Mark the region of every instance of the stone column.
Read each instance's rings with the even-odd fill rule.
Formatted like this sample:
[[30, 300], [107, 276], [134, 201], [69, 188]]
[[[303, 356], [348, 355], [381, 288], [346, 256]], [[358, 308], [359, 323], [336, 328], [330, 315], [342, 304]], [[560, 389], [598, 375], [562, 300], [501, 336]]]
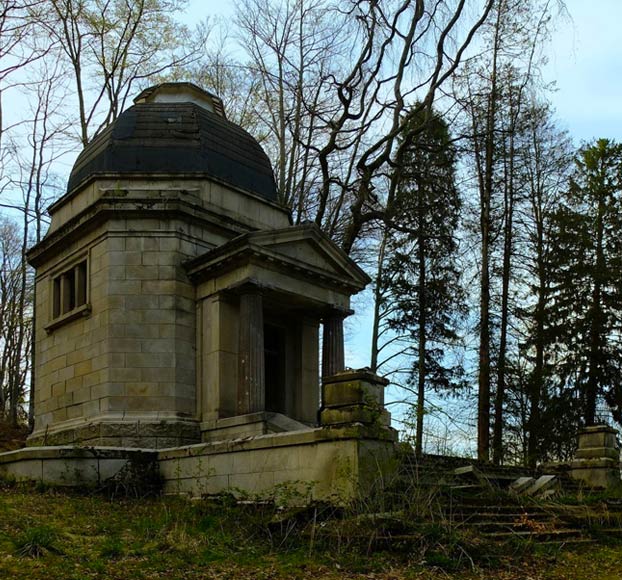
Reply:
[[262, 296], [258, 290], [252, 289], [246, 291], [240, 296], [239, 341], [239, 362], [237, 411], [240, 415], [258, 412], [265, 410], [265, 377], [264, 344], [263, 309]]
[[345, 369], [344, 352], [344, 345], [343, 322], [346, 313], [336, 312], [332, 312], [323, 318], [323, 337], [322, 360], [322, 377], [332, 376]]

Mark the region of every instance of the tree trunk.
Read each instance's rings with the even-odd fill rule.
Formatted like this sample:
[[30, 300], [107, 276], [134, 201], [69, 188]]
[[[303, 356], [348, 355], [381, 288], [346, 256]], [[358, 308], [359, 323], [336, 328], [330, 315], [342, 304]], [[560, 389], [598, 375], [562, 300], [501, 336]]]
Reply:
[[481, 265], [480, 300], [480, 329], [478, 389], [478, 460], [488, 462], [490, 453], [490, 249], [491, 237], [490, 226], [493, 183], [495, 136], [497, 101], [497, 63], [501, 33], [501, 6], [497, 11], [488, 103], [486, 119], [484, 150], [485, 154], [484, 173], [481, 185], [480, 198]]
[[604, 198], [605, 192], [599, 192], [596, 226], [596, 260], [592, 296], [590, 331], [589, 337], [590, 345], [588, 380], [585, 393], [585, 422], [587, 426], [595, 425], [596, 416], [596, 406], [600, 379], [598, 371], [600, 360], [601, 350], [602, 320], [603, 314], [601, 301], [602, 297], [602, 275], [605, 271], [605, 260], [603, 244], [604, 230], [604, 217], [605, 209]]
[[529, 386], [529, 409], [527, 455], [527, 464], [534, 468], [539, 454], [539, 445], [541, 433], [540, 424], [540, 406], [542, 393], [544, 385], [544, 362], [545, 340], [544, 326], [545, 316], [547, 277], [547, 271], [544, 252], [544, 232], [542, 211], [537, 211], [538, 221], [536, 225], [537, 231], [536, 249], [537, 253], [537, 301], [535, 311], [535, 356], [534, 367]]
[[514, 139], [513, 135], [514, 127], [510, 126], [510, 142], [506, 175], [505, 200], [504, 239], [502, 275], [502, 292], [499, 349], [497, 368], [497, 385], [495, 397], [495, 416], [493, 432], [493, 464], [498, 465], [503, 462], [503, 408], [505, 396], [506, 381], [507, 341], [509, 318], [509, 294], [513, 240], [514, 190], [513, 186], [514, 158]]
[[378, 369], [379, 341], [380, 315], [380, 305], [382, 297], [382, 279], [384, 267], [384, 261], [386, 245], [388, 233], [388, 228], [385, 226], [381, 243], [379, 250], [377, 274], [376, 275], [374, 294], [374, 309], [373, 324], [371, 340], [370, 369], [372, 372], [376, 373]]
[[417, 380], [416, 436], [415, 443], [415, 452], [418, 457], [422, 456], [423, 444], [423, 429], [424, 415], [426, 366], [425, 362], [426, 346], [426, 275], [425, 252], [425, 239], [422, 224], [423, 219], [422, 212], [422, 201], [419, 205], [418, 252], [418, 322], [418, 357]]

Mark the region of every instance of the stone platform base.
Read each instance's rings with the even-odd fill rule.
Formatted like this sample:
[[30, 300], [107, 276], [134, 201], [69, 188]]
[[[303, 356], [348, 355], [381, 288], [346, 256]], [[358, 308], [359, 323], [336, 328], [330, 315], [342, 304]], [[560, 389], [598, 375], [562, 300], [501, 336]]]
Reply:
[[295, 432], [288, 432], [160, 450], [93, 447], [32, 447], [0, 455], [0, 477], [24, 481], [37, 481], [45, 484], [81, 487], [105, 486], [112, 482], [124, 481], [124, 472], [157, 474], [164, 493], [187, 495], [193, 497], [226, 492], [253, 497], [265, 497], [284, 489], [288, 490], [284, 500], [290, 503], [305, 503], [311, 500], [347, 501], [362, 494], [367, 495], [391, 480], [396, 467], [392, 434], [388, 431], [386, 439], [378, 438], [377, 430], [372, 438], [364, 426], [350, 426], [342, 428], [318, 428]]
[[0, 454], [0, 478], [16, 481], [29, 481], [53, 486], [74, 487], [101, 487], [114, 481], [120, 481], [121, 477], [135, 477], [141, 480], [150, 479], [150, 485], [159, 479], [157, 467], [157, 451], [144, 449], [60, 446], [58, 447], [31, 447]]
[[259, 412], [250, 414], [240, 415], [201, 423], [202, 438], [204, 442], [215, 442], [283, 432], [313, 430], [308, 426], [277, 412]]

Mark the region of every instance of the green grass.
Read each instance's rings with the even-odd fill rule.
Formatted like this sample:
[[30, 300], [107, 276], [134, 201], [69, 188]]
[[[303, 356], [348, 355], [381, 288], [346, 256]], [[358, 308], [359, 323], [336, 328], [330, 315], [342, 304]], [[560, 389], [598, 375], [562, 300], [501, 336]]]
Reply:
[[39, 525], [41, 526], [29, 527], [17, 535], [13, 541], [17, 555], [25, 557], [38, 558], [50, 553], [59, 553], [57, 546], [59, 535], [56, 529], [46, 525]]
[[491, 556], [491, 551], [480, 539], [448, 530], [440, 523], [405, 527], [414, 539], [407, 542], [373, 543], [371, 539], [388, 534], [378, 522], [329, 509], [310, 510], [288, 513], [286, 517], [272, 505], [240, 506], [231, 501], [209, 502], [170, 497], [145, 500], [129, 499], [111, 501], [102, 496], [60, 492], [53, 489], [40, 490], [13, 485], [0, 487], [0, 580], [16, 578], [23, 580], [85, 580], [95, 578], [102, 580], [199, 579], [307, 579], [368, 578], [401, 580], [411, 578], [471, 580], [476, 578], [505, 579], [531, 577], [535, 579], [570, 580], [613, 579], [617, 570], [622, 570], [622, 551], [618, 546], [592, 545], [584, 551], [540, 554], [527, 550], [509, 549]]

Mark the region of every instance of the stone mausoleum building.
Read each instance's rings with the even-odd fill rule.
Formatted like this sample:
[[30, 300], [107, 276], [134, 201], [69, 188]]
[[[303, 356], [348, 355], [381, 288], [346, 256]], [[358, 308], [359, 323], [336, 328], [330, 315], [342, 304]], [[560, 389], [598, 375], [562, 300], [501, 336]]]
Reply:
[[[190, 83], [169, 83], [144, 90], [127, 110], [81, 152], [72, 170], [65, 195], [50, 207], [51, 225], [44, 239], [29, 251], [28, 258], [36, 272], [34, 368], [33, 381], [35, 424], [26, 449], [0, 454], [0, 476], [49, 484], [132, 490], [156, 489], [195, 496], [230, 491], [274, 497], [284, 488], [289, 502], [316, 499], [343, 501], [390, 483], [396, 468], [395, 435], [383, 402], [387, 381], [369, 372], [345, 369], [342, 321], [351, 313], [350, 298], [370, 281], [366, 274], [313, 224], [292, 225], [290, 212], [279, 203], [270, 162], [254, 137], [227, 120], [220, 99]], [[603, 487], [620, 484], [619, 457], [615, 432], [604, 425], [583, 430], [570, 475], [590, 486]]]
[[[394, 438], [383, 403], [384, 380], [365, 372], [344, 371], [343, 319], [351, 313], [350, 298], [369, 282], [367, 275], [313, 224], [292, 225], [290, 212], [278, 202], [274, 178], [268, 158], [254, 138], [227, 119], [220, 99], [190, 83], [170, 83], [144, 90], [124, 113], [83, 150], [71, 171], [66, 194], [50, 207], [51, 225], [45, 238], [28, 253], [36, 273], [34, 393], [35, 425], [27, 449], [0, 460], [0, 470], [28, 477], [26, 463], [40, 461], [44, 480], [47, 461], [62, 461], [54, 451], [64, 449], [63, 461], [73, 469], [88, 447], [97, 458], [97, 481], [102, 479], [102, 457], [129, 458], [132, 448], [150, 449], [167, 485], [196, 494], [199, 480], [213, 491], [236, 486], [251, 491], [291, 480], [324, 481], [324, 496], [335, 483], [337, 465], [345, 459], [355, 481], [369, 449], [389, 457]], [[114, 454], [92, 451], [102, 448], [118, 448]], [[197, 465], [210, 465], [197, 474]]]

